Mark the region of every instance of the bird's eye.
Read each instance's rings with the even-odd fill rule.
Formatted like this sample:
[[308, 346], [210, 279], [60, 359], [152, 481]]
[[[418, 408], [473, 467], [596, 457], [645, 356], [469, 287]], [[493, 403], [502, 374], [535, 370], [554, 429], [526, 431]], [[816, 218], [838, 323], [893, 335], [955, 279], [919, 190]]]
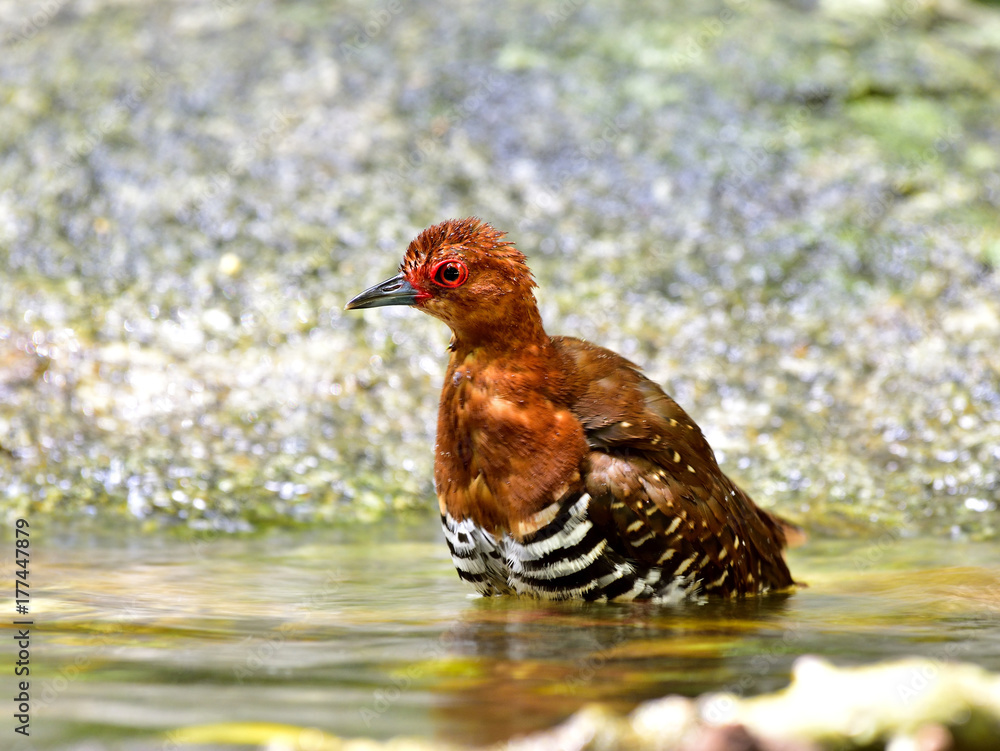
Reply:
[[456, 288], [462, 285], [466, 280], [468, 276], [468, 269], [464, 263], [452, 260], [450, 261], [443, 261], [439, 263], [433, 268], [431, 276], [434, 282], [443, 287], [448, 288]]

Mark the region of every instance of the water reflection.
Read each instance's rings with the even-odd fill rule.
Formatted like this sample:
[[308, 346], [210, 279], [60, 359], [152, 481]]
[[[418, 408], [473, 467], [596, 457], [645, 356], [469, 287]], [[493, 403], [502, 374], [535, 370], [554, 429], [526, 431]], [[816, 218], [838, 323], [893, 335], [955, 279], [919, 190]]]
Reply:
[[1000, 581], [996, 545], [899, 540], [864, 567], [855, 566], [871, 542], [814, 542], [790, 557], [796, 576], [811, 584], [793, 595], [673, 606], [545, 603], [503, 598], [471, 598], [456, 577], [434, 525], [347, 533], [324, 530], [238, 540], [218, 536], [195, 541], [139, 537], [128, 543], [76, 536], [51, 536], [35, 563], [45, 574], [35, 598], [37, 627], [45, 644], [38, 670], [37, 747], [84, 748], [88, 742], [109, 737], [146, 741], [166, 731], [216, 722], [240, 728], [251, 721], [319, 729], [341, 736], [391, 737], [402, 734], [478, 743], [492, 742], [554, 724], [595, 699], [627, 712], [641, 701], [671, 693], [690, 695], [722, 690], [750, 696], [784, 687], [794, 658], [813, 653], [843, 664], [859, 664], [904, 655], [971, 661], [1000, 670]]
[[[724, 686], [737, 693], [759, 692], [782, 683], [781, 675], [787, 672], [797, 634], [786, 630], [785, 619], [789, 597], [781, 596], [750, 601], [680, 605], [602, 605], [586, 603], [540, 603], [494, 599], [476, 601], [445, 633], [451, 655], [475, 659], [477, 672], [453, 678], [437, 720], [447, 736], [480, 743], [508, 738], [511, 728], [520, 732], [547, 727], [590, 701], [604, 701], [625, 712], [640, 701], [671, 693], [693, 695]], [[772, 645], [760, 650], [745, 649], [750, 642]]]

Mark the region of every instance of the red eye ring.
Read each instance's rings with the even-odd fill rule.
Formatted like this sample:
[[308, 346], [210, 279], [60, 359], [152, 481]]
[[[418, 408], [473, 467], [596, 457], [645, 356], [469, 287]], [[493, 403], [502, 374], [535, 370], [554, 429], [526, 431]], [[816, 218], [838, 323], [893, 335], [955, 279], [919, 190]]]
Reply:
[[454, 260], [445, 260], [438, 263], [432, 268], [431, 277], [434, 283], [442, 287], [451, 289], [456, 288], [464, 284], [468, 277], [468, 270], [465, 264], [460, 261]]

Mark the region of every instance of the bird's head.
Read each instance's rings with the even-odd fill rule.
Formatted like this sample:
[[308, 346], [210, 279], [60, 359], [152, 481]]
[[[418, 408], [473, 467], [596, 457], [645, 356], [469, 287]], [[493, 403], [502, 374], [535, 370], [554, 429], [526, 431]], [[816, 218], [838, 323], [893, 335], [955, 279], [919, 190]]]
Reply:
[[523, 318], [537, 319], [537, 307], [531, 290], [535, 285], [523, 254], [505, 239], [505, 234], [477, 217], [458, 220], [448, 220], [424, 230], [408, 246], [398, 275], [366, 290], [347, 303], [346, 310], [395, 305], [413, 306], [447, 323], [458, 339], [476, 340], [496, 335], [521, 325]]

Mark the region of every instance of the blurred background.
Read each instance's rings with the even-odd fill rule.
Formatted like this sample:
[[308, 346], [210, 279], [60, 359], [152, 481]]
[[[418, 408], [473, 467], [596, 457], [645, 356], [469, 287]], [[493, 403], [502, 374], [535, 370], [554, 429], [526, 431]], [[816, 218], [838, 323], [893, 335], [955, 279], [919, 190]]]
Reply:
[[54, 2], [4, 4], [0, 183], [0, 476], [9, 512], [72, 513], [238, 528], [270, 522], [368, 519], [405, 509], [432, 510], [431, 446], [448, 333], [441, 324], [408, 309], [348, 314], [341, 309], [352, 294], [394, 273], [407, 243], [421, 228], [446, 218], [477, 215], [504, 229], [531, 259], [548, 330], [592, 339], [637, 361], [702, 423], [724, 466], [764, 501], [817, 530], [899, 524], [942, 535], [996, 533], [1000, 440], [1000, 10], [962, 2], [880, 2], [677, 4], [514, 3], [502, 9], [466, 3]]
[[[348, 569], [387, 540], [426, 539], [441, 593], [461, 590], [435, 532], [432, 458], [437, 399], [449, 334], [441, 323], [408, 308], [344, 313], [349, 297], [394, 273], [408, 242], [422, 228], [447, 218], [477, 215], [503, 229], [529, 258], [548, 331], [591, 339], [626, 355], [666, 388], [703, 427], [723, 467], [760, 503], [806, 526], [820, 553], [837, 540], [875, 540], [830, 580], [886, 559], [897, 540], [920, 537], [949, 562], [975, 540], [996, 546], [1000, 511], [1000, 7], [962, 0], [639, 2], [290, 2], [246, 0], [3, 0], [0, 9], [0, 499], [5, 524], [24, 516], [92, 552], [52, 562], [55, 583], [107, 545], [129, 545], [116, 566], [143, 548], [161, 564], [227, 550], [249, 564], [260, 554], [230, 534], [281, 529], [290, 548], [346, 534], [365, 540]], [[229, 587], [184, 608], [209, 613], [247, 578], [215, 572]], [[129, 591], [158, 591], [144, 567], [140, 578], [121, 580], [100, 611]], [[359, 581], [399, 570], [413, 550], [358, 569]], [[68, 584], [52, 596], [74, 619], [101, 599], [74, 600]], [[334, 553], [309, 546], [288, 574]], [[986, 577], [987, 608], [1000, 609], [1000, 585]], [[160, 624], [160, 600], [132, 608]], [[479, 739], [502, 737], [506, 719]]]

